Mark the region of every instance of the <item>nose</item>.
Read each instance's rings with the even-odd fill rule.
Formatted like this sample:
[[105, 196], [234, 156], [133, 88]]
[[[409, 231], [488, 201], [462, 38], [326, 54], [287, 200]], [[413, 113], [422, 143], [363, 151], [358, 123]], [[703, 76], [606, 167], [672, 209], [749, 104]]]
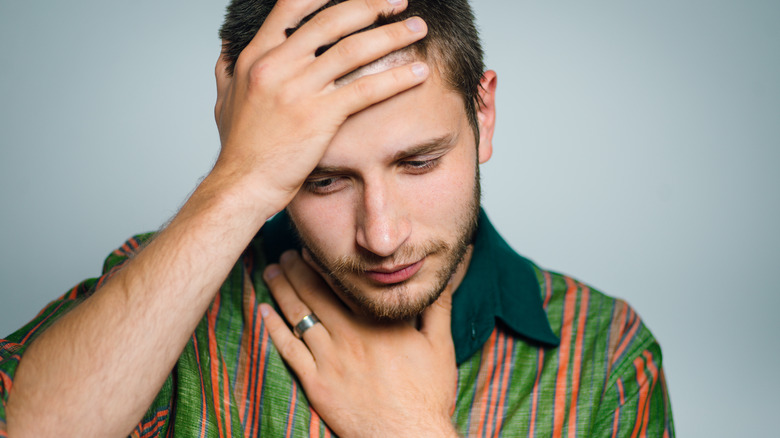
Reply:
[[411, 223], [406, 215], [403, 200], [400, 195], [393, 190], [391, 185], [378, 182], [370, 184], [365, 182], [363, 197], [357, 217], [356, 243], [364, 249], [382, 257], [388, 257], [395, 253], [411, 235]]

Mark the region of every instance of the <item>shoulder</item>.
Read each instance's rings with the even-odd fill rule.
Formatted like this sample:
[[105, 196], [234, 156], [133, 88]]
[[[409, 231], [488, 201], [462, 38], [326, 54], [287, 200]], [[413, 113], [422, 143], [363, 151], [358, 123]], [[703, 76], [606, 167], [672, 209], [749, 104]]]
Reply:
[[601, 357], [611, 371], [616, 371], [619, 367], [632, 364], [635, 359], [650, 354], [660, 363], [661, 356], [660, 347], [648, 327], [644, 324], [637, 311], [624, 300], [610, 296], [578, 280], [566, 275], [534, 266], [540, 286], [543, 304], [552, 329], [561, 339], [561, 348], [581, 346], [583, 348], [589, 347]]

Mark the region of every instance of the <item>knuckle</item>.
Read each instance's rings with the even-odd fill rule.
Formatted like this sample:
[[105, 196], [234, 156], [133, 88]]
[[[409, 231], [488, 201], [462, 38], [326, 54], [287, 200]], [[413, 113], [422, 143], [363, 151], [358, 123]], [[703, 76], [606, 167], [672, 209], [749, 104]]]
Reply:
[[332, 48], [335, 49], [338, 56], [346, 59], [350, 59], [358, 53], [362, 46], [355, 38], [345, 38]]
[[385, 26], [382, 28], [384, 32], [386, 37], [390, 39], [391, 41], [404, 40], [408, 39], [411, 32], [407, 26], [402, 22]]
[[389, 3], [385, 0], [363, 0], [363, 6], [367, 9], [371, 11], [380, 11], [386, 9]]
[[248, 73], [248, 77], [250, 86], [256, 86], [261, 85], [265, 83], [269, 80], [269, 75], [270, 69], [266, 63], [257, 62], [253, 64], [249, 69]]
[[353, 88], [354, 92], [359, 98], [366, 99], [366, 98], [370, 99], [375, 93], [375, 87], [365, 78], [361, 78], [353, 83]]
[[309, 22], [312, 27], [318, 28], [329, 29], [333, 27], [336, 23], [334, 21], [333, 14], [326, 10], [318, 14], [311, 18]]
[[286, 339], [285, 341], [281, 342], [276, 346], [281, 356], [288, 359], [292, 357], [295, 350], [293, 342], [295, 342], [291, 339]]
[[248, 47], [242, 51], [236, 59], [234, 67], [235, 71], [245, 71], [251, 66], [253, 61]]

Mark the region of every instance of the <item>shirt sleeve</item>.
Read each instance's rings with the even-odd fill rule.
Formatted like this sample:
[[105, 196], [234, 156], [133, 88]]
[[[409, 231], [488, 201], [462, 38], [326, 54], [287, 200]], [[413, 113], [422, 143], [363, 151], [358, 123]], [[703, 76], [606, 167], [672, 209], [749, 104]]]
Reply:
[[633, 354], [628, 354], [613, 371], [599, 408], [592, 436], [597, 437], [674, 437], [674, 430], [672, 412], [662, 364], [661, 346], [652, 338], [647, 342], [637, 348]]
[[134, 236], [107, 257], [104, 264], [102, 274], [99, 278], [93, 278], [85, 280], [54, 301], [49, 304], [29, 323], [4, 339], [0, 339], [0, 438], [7, 438], [6, 415], [6, 407], [9, 394], [12, 388], [15, 374], [20, 361], [27, 347], [33, 341], [59, 318], [91, 295], [100, 287], [115, 273], [141, 248], [143, 244], [151, 239], [152, 233]]

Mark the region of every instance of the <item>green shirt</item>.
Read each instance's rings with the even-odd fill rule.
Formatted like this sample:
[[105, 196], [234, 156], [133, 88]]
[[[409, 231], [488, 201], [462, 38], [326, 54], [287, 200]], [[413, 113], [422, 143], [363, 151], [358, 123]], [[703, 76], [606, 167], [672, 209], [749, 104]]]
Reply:
[[[541, 269], [509, 248], [481, 211], [471, 264], [453, 299], [452, 330], [458, 366], [458, 397], [452, 419], [463, 436], [547, 437], [551, 436], [650, 437], [674, 437], [672, 415], [663, 372], [660, 347], [633, 309], [624, 302], [605, 295], [569, 277]], [[275, 350], [258, 310], [258, 304], [272, 300], [260, 274], [266, 264], [276, 261], [283, 250], [297, 245], [284, 213], [268, 222], [237, 262], [203, 318], [149, 410], [129, 436], [136, 437], [255, 437], [297, 437], [334, 436], [308, 403], [303, 390]], [[5, 406], [17, 366], [26, 346], [58, 317], [92, 293], [152, 236], [148, 234], [132, 238], [106, 258], [103, 277], [86, 280], [46, 307], [33, 321], [0, 343], [0, 437], [5, 437]]]

